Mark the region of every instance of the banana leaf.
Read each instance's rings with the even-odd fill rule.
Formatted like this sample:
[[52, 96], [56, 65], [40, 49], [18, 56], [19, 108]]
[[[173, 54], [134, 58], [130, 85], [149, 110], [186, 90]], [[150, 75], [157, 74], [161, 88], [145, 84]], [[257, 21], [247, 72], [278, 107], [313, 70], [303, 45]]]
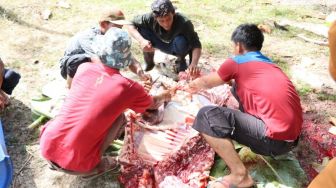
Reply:
[[[242, 147], [238, 152], [240, 157], [249, 171], [249, 172], [255, 181], [258, 188], [288, 188], [286, 187], [299, 188], [303, 187], [307, 182], [307, 178], [305, 173], [301, 167], [298, 160], [294, 156], [291, 152], [285, 155], [279, 156], [274, 158], [270, 157], [261, 156], [254, 153], [247, 147]], [[229, 171], [223, 160], [217, 155], [215, 157], [215, 162], [210, 172], [210, 176], [217, 178], [229, 174]]]

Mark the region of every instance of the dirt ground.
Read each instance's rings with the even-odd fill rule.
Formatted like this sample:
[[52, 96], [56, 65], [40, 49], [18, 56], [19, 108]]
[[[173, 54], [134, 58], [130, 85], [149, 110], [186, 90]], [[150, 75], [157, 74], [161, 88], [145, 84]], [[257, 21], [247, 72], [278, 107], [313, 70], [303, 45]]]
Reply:
[[[78, 178], [49, 170], [47, 164], [40, 156], [38, 150], [38, 136], [39, 130], [30, 130], [26, 127], [32, 123], [32, 115], [30, 107], [30, 100], [41, 93], [41, 87], [50, 81], [60, 78], [57, 60], [61, 57], [67, 41], [75, 33], [81, 29], [94, 25], [94, 20], [85, 21], [85, 19], [78, 17], [73, 18], [72, 22], [65, 20], [68, 18], [53, 16], [50, 21], [41, 19], [41, 13], [48, 6], [56, 14], [61, 14], [66, 10], [54, 8], [55, 1], [46, 1], [34, 0], [29, 3], [15, 4], [8, 1], [0, 2], [0, 54], [7, 67], [12, 67], [21, 73], [22, 79], [11, 98], [11, 104], [0, 115], [4, 128], [7, 147], [14, 164], [14, 176], [13, 187], [76, 187], [120, 187], [109, 174], [94, 181], [84, 182]], [[330, 126], [328, 119], [331, 115], [336, 117], [336, 83], [328, 76], [328, 48], [301, 40], [293, 35], [283, 36], [275, 32], [271, 34], [265, 34], [264, 53], [279, 62], [285, 68], [300, 92], [306, 118], [326, 127]], [[229, 46], [224, 55], [212, 55], [205, 48], [200, 62], [204, 65], [210, 65], [217, 68], [230, 52]], [[313, 16], [325, 15], [332, 10], [336, 10], [336, 3], [332, 1], [308, 1], [314, 5]], [[301, 5], [303, 1], [278, 1], [266, 1], [275, 4], [297, 4]], [[311, 157], [302, 163], [320, 162], [317, 158]], [[303, 150], [310, 150], [309, 146], [301, 144], [299, 148]], [[61, 28], [54, 29], [58, 20], [63, 24]], [[85, 9], [91, 9], [90, 5], [83, 5]], [[97, 8], [92, 8], [93, 13]], [[72, 9], [75, 13], [78, 9]]]

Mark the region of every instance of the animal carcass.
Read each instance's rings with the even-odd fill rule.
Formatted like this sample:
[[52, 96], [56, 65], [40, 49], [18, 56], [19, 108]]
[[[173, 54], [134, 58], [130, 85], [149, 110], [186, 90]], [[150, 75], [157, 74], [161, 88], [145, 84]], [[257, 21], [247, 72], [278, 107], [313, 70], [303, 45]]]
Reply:
[[207, 186], [210, 170], [214, 162], [214, 157], [215, 153], [200, 135], [200, 134], [191, 127], [194, 118], [201, 107], [205, 105], [213, 104], [209, 99], [217, 100], [218, 103], [224, 104], [234, 98], [230, 94], [230, 86], [222, 86], [220, 96], [215, 95], [213, 90], [203, 91], [201, 95], [193, 95], [191, 99], [189, 94], [182, 91], [178, 91], [176, 96], [164, 108], [163, 119], [157, 126], [147, 122], [140, 116], [134, 114], [130, 116], [130, 122], [126, 128], [125, 141], [119, 159], [122, 166], [121, 173], [118, 180], [127, 188], [139, 187], [154, 188], [167, 188], [171, 187], [188, 188], [198, 188]]

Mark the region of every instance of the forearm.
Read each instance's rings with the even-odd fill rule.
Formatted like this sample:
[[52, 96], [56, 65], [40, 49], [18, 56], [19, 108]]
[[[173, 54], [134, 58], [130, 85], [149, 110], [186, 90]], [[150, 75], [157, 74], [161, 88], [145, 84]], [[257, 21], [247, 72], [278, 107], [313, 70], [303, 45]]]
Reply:
[[1, 73], [0, 78], [0, 86], [2, 86], [3, 80], [4, 74], [3, 76], [4, 72], [4, 64], [1, 59], [0, 57], [0, 75]]
[[195, 66], [198, 64], [201, 54], [202, 49], [200, 48], [194, 48], [192, 51], [192, 59], [191, 64]]
[[211, 88], [207, 83], [207, 81], [203, 78], [205, 77], [201, 77], [196, 79], [195, 80], [190, 83], [189, 82], [189, 87], [193, 88], [195, 91], [199, 91], [205, 89], [207, 89]]
[[126, 27], [128, 31], [134, 39], [135, 39], [139, 42], [143, 41], [144, 40], [145, 40], [139, 32], [134, 25], [127, 25]]
[[149, 108], [150, 109], [156, 109], [160, 107], [163, 103], [170, 100], [171, 96], [172, 95], [168, 92], [164, 92], [158, 95], [154, 96], [153, 97], [153, 102]]
[[194, 93], [195, 93], [201, 90], [205, 89], [209, 89], [220, 85], [225, 83], [218, 74], [217, 72], [213, 72], [215, 73], [210, 73], [210, 74], [196, 79], [188, 84], [188, 88], [190, 88], [191, 92]]
[[332, 25], [329, 30], [329, 37], [328, 35], [329, 41], [330, 56], [329, 61], [329, 71], [333, 79], [336, 80], [336, 20]]
[[136, 74], [141, 78], [144, 77], [145, 74], [139, 62], [134, 58], [131, 60], [133, 61], [130, 65], [129, 67], [132, 72]]

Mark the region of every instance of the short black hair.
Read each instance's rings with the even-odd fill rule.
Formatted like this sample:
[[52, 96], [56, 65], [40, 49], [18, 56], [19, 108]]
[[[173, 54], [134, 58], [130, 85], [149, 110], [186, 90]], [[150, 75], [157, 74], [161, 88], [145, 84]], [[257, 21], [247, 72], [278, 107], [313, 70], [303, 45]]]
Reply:
[[175, 8], [170, 0], [154, 0], [154, 1], [151, 6], [152, 12], [155, 18], [156, 17], [161, 17], [165, 16], [170, 13], [175, 13]]
[[238, 26], [232, 34], [231, 39], [233, 42], [237, 44], [239, 41], [246, 49], [247, 50], [255, 50], [260, 51], [262, 48], [263, 43], [264, 39], [263, 33], [261, 31], [255, 24], [242, 24]]

